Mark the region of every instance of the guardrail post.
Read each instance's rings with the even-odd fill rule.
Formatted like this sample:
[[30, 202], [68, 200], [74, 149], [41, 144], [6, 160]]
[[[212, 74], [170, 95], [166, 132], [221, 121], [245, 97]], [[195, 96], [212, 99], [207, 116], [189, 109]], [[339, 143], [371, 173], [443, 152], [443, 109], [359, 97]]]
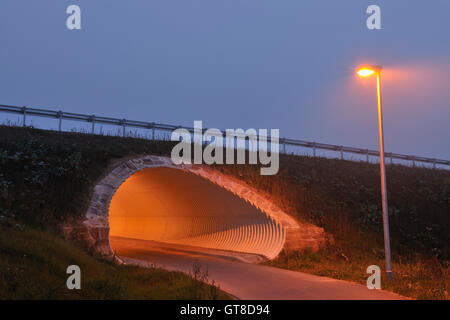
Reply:
[[92, 115], [91, 117], [92, 121], [91, 132], [91, 134], [94, 134], [95, 132], [95, 115]]
[[58, 120], [59, 118], [58, 125], [58, 131], [61, 132], [62, 128], [62, 111], [58, 111]]
[[415, 167], [415, 156], [412, 156], [411, 158], [413, 167]]
[[26, 127], [26, 107], [24, 106], [22, 107], [23, 115], [23, 127]]
[[152, 140], [155, 141], [155, 124], [153, 121], [151, 125], [152, 127]]
[[340, 156], [341, 160], [344, 160], [343, 151], [343, 146], [340, 146]]
[[283, 140], [283, 154], [287, 155], [286, 154], [286, 143], [284, 139]]
[[312, 143], [313, 147], [313, 156], [315, 159], [316, 155], [316, 143], [314, 142]]
[[126, 135], [126, 119], [122, 119], [121, 124], [122, 122], [122, 130], [123, 128], [122, 132], [122, 136], [125, 137]]
[[393, 162], [393, 156], [391, 152], [390, 154], [390, 163], [392, 166]]
[[366, 162], [369, 163], [369, 151], [367, 148], [366, 153]]

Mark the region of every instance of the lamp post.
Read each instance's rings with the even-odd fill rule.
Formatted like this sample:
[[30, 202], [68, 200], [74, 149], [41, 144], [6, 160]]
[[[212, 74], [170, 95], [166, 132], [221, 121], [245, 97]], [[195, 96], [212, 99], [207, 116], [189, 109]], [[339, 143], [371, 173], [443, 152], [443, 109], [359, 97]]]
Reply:
[[391, 256], [390, 247], [389, 224], [387, 195], [386, 180], [384, 158], [384, 143], [383, 126], [382, 109], [381, 86], [380, 82], [382, 66], [373, 66], [369, 65], [359, 67], [357, 71], [358, 76], [367, 77], [375, 74], [377, 77], [377, 91], [378, 113], [379, 140], [380, 154], [380, 167], [381, 185], [382, 205], [383, 219], [384, 241], [385, 251], [386, 271], [387, 279], [392, 280]]

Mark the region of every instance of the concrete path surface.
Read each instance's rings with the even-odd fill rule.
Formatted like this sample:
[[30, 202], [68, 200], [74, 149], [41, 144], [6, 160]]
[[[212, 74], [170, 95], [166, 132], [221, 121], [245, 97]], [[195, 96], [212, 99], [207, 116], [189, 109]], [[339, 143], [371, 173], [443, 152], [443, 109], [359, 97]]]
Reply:
[[163, 244], [152, 241], [110, 237], [111, 245], [116, 253], [127, 263], [148, 266], [152, 264], [171, 270], [186, 272], [192, 272], [193, 264], [197, 262], [208, 268], [209, 278], [219, 285], [221, 289], [240, 299], [282, 300], [315, 299], [321, 300], [340, 299], [365, 299], [397, 300], [406, 298], [396, 294], [379, 290], [369, 290], [365, 286], [349, 282], [266, 266], [243, 262], [247, 257], [229, 257], [209, 251], [195, 251], [191, 248]]

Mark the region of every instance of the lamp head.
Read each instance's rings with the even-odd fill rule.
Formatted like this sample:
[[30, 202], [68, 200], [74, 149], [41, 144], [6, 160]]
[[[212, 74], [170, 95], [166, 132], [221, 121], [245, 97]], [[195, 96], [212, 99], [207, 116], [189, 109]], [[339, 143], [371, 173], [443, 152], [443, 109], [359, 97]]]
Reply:
[[360, 76], [365, 77], [371, 76], [373, 74], [378, 74], [380, 73], [382, 68], [381, 66], [367, 65], [362, 65], [364, 66], [360, 66], [357, 70], [357, 74]]

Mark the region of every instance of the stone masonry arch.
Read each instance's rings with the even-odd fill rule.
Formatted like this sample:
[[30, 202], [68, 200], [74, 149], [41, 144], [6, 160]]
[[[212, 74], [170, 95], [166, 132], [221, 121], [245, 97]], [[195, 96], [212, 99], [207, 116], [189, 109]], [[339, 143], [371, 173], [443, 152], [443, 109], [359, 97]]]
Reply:
[[[149, 155], [128, 159], [124, 159], [110, 171], [106, 175], [95, 187], [86, 213], [82, 221], [74, 225], [65, 225], [62, 230], [65, 236], [79, 245], [87, 249], [92, 253], [108, 259], [114, 259], [114, 254], [109, 241], [109, 222], [108, 217], [111, 200], [115, 193], [129, 177], [142, 170], [148, 168], [166, 167], [190, 172], [217, 185], [239, 197], [258, 209], [264, 214], [267, 221], [263, 227], [245, 226], [232, 232], [234, 238], [241, 236], [247, 236], [252, 233], [266, 233], [263, 237], [257, 236], [265, 239], [269, 237], [270, 249], [260, 254], [270, 259], [275, 258], [282, 249], [293, 250], [302, 250], [306, 249], [317, 250], [325, 241], [325, 235], [323, 229], [310, 224], [300, 223], [284, 212], [268, 198], [238, 179], [223, 174], [205, 165], [174, 165], [170, 158], [158, 156]], [[223, 247], [228, 250], [240, 250], [234, 245]], [[220, 236], [227, 240], [230, 236]], [[251, 243], [262, 243], [255, 240]], [[215, 238], [220, 237], [215, 234]]]

